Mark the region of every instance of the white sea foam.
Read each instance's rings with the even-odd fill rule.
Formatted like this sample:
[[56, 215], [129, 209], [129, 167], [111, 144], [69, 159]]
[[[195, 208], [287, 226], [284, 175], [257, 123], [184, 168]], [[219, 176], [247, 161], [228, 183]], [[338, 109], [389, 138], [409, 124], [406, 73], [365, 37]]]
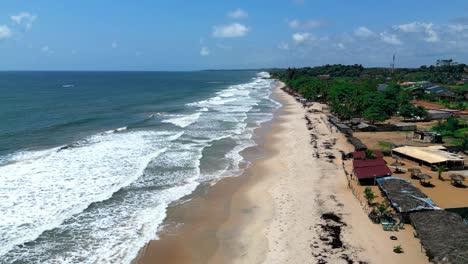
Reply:
[[15, 158], [16, 162], [0, 167], [0, 229], [0, 256], [5, 254], [15, 246], [35, 239], [46, 230], [50, 230], [59, 226], [67, 219], [74, 215], [83, 211], [92, 203], [102, 201], [111, 197], [113, 193], [130, 184], [142, 175], [143, 171], [150, 160], [163, 153], [166, 149], [158, 147], [158, 142], [170, 136], [179, 136], [183, 134], [148, 132], [137, 132], [133, 133], [104, 135], [94, 136], [88, 139], [88, 144], [60, 151], [45, 151], [24, 153], [19, 154], [22, 160]]
[[[271, 110], [279, 106], [269, 99], [273, 80], [255, 78], [249, 83], [231, 86], [218, 92], [210, 98], [189, 104], [195, 112], [183, 115], [156, 113], [165, 119], [161, 122], [175, 124], [181, 132], [129, 131], [123, 128], [88, 138], [71, 147], [50, 149], [50, 150], [17, 153], [0, 164], [0, 211], [5, 213], [0, 216], [0, 262], [11, 263], [16, 261], [38, 263], [130, 263], [144, 244], [154, 237], [166, 215], [166, 209], [169, 204], [193, 192], [200, 181], [214, 180], [224, 177], [240, 175], [247, 164], [241, 154], [243, 150], [256, 144], [252, 139], [254, 129], [272, 118]], [[212, 156], [214, 162], [219, 161], [220, 165], [208, 175], [200, 175], [200, 164], [205, 148], [216, 145], [225, 152], [218, 157]], [[17, 246], [27, 241], [34, 241], [23, 246]], [[267, 74], [259, 74], [260, 78], [267, 78]], [[222, 146], [229, 146], [224, 151]]]
[[197, 113], [192, 114], [178, 117], [162, 120], [162, 122], [167, 123], [171, 123], [182, 128], [184, 128], [192, 124], [197, 121], [200, 117], [202, 113], [201, 112], [197, 112]]

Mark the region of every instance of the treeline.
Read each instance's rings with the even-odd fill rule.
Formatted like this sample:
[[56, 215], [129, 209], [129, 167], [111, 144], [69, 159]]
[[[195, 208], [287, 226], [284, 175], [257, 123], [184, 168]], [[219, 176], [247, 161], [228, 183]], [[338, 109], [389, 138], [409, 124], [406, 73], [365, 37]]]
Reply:
[[393, 73], [390, 68], [365, 68], [361, 65], [357, 64], [353, 65], [345, 65], [337, 64], [335, 65], [327, 65], [315, 67], [307, 67], [296, 69], [294, 68], [286, 70], [273, 70], [273, 72], [279, 74], [283, 73], [288, 75], [287, 78], [292, 78], [296, 75], [316, 76], [321, 75], [329, 75], [333, 77], [359, 78], [382, 79], [386, 80], [391, 79], [399, 82], [406, 81], [420, 81], [424, 80], [439, 84], [448, 85], [454, 85], [463, 80], [464, 76], [468, 76], [468, 65], [464, 64], [456, 64], [440, 66], [422, 66], [418, 68], [396, 68]]
[[429, 81], [433, 83], [449, 85], [455, 85], [457, 82], [462, 80], [464, 75], [468, 75], [467, 69], [467, 65], [463, 64], [455, 64], [457, 65], [437, 66], [432, 65], [430, 66], [422, 66], [416, 69], [397, 69], [395, 72], [394, 79], [401, 81], [419, 81], [424, 80]]
[[[330, 105], [331, 109], [340, 119], [347, 120], [357, 117], [362, 117], [372, 123], [380, 121], [384, 121], [397, 114], [407, 118], [423, 118], [428, 114], [423, 108], [415, 106], [409, 103], [411, 96], [411, 92], [401, 89], [399, 85], [395, 82], [390, 83], [384, 91], [378, 91], [376, 86], [386, 80], [375, 78], [359, 78], [365, 70], [361, 65], [326, 65], [320, 67], [296, 69], [290, 69], [272, 72], [273, 77], [280, 79], [287, 84], [290, 89], [301, 94], [305, 98], [309, 100], [326, 102]], [[328, 74], [334, 77], [329, 79], [318, 75], [324, 75]]]

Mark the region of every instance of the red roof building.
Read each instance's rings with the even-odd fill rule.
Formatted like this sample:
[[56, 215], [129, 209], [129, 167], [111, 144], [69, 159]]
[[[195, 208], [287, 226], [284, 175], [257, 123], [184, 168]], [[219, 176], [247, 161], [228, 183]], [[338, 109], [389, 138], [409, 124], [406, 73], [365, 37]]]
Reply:
[[368, 167], [381, 166], [386, 166], [386, 162], [381, 158], [375, 158], [377, 159], [359, 160], [353, 160], [353, 167], [356, 168]]
[[360, 160], [360, 159], [353, 160], [353, 165], [354, 173], [359, 180], [365, 179], [369, 179], [388, 176], [392, 174], [390, 170], [387, 166], [385, 161], [381, 158], [377, 158], [373, 159], [364, 159]]
[[[363, 151], [357, 151], [352, 153], [354, 159], [364, 160], [365, 158], [365, 152]], [[374, 154], [376, 158], [383, 158], [384, 154], [380, 151], [377, 150], [372, 153]]]
[[379, 166], [367, 167], [354, 168], [354, 173], [359, 180], [364, 179], [375, 178], [382, 177], [391, 176], [391, 172], [389, 168], [385, 165], [384, 165]]

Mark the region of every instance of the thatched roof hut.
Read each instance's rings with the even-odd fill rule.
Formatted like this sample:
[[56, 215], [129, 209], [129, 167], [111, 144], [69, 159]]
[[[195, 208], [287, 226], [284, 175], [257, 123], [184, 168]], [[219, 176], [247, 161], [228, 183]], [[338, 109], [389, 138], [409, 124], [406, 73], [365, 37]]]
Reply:
[[356, 151], [363, 151], [367, 150], [367, 146], [359, 139], [355, 137], [351, 136], [347, 138], [348, 142], [352, 144], [354, 147]]
[[407, 179], [392, 177], [383, 177], [376, 180], [380, 188], [386, 196], [392, 205], [398, 212], [403, 213], [407, 213], [417, 211], [441, 209], [428, 197], [418, 188]]
[[464, 224], [462, 219], [458, 214], [441, 210], [434, 210], [436, 211], [424, 212], [416, 212], [411, 214], [410, 217], [412, 223], [415, 228], [423, 246], [430, 260], [435, 263], [465, 264], [468, 263], [468, 226]]

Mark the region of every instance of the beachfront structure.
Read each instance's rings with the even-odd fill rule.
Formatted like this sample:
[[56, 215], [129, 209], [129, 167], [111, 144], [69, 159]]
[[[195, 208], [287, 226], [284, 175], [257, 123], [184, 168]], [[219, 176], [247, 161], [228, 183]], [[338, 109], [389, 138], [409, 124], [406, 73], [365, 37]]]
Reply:
[[[362, 160], [366, 159], [366, 153], [363, 151], [356, 151], [352, 153], [352, 155], [354, 160]], [[377, 150], [376, 150], [372, 152], [375, 158], [377, 158], [382, 159], [384, 156], [382, 152]]]
[[463, 220], [458, 214], [442, 210], [433, 210], [435, 211], [418, 212], [410, 214], [410, 220], [416, 231], [416, 234], [419, 238], [426, 252], [426, 254], [433, 263], [438, 263], [464, 264], [468, 263], [468, 226], [464, 224]]
[[411, 223], [427, 255], [432, 262], [437, 263], [463, 264], [468, 263], [468, 226], [464, 224], [462, 217], [458, 214], [441, 209], [428, 197], [418, 188], [407, 179], [391, 177], [376, 179], [379, 187], [392, 206], [400, 215], [403, 221]]
[[406, 146], [392, 149], [392, 155], [408, 160], [418, 163], [421, 166], [425, 165], [431, 168], [435, 166], [445, 165], [450, 169], [464, 169], [464, 157], [446, 151], [445, 147], [439, 145], [439, 146], [418, 147]]
[[376, 158], [372, 159], [357, 159], [353, 160], [353, 172], [361, 184], [375, 184], [375, 179], [381, 177], [391, 176], [391, 172], [386, 163], [382, 158]]
[[435, 203], [428, 197], [408, 179], [399, 178], [395, 177], [383, 177], [385, 178], [376, 179], [378, 185], [392, 206], [396, 211], [402, 215], [403, 219], [407, 220], [408, 213], [413, 212], [427, 210], [440, 210], [441, 208], [437, 207]]

